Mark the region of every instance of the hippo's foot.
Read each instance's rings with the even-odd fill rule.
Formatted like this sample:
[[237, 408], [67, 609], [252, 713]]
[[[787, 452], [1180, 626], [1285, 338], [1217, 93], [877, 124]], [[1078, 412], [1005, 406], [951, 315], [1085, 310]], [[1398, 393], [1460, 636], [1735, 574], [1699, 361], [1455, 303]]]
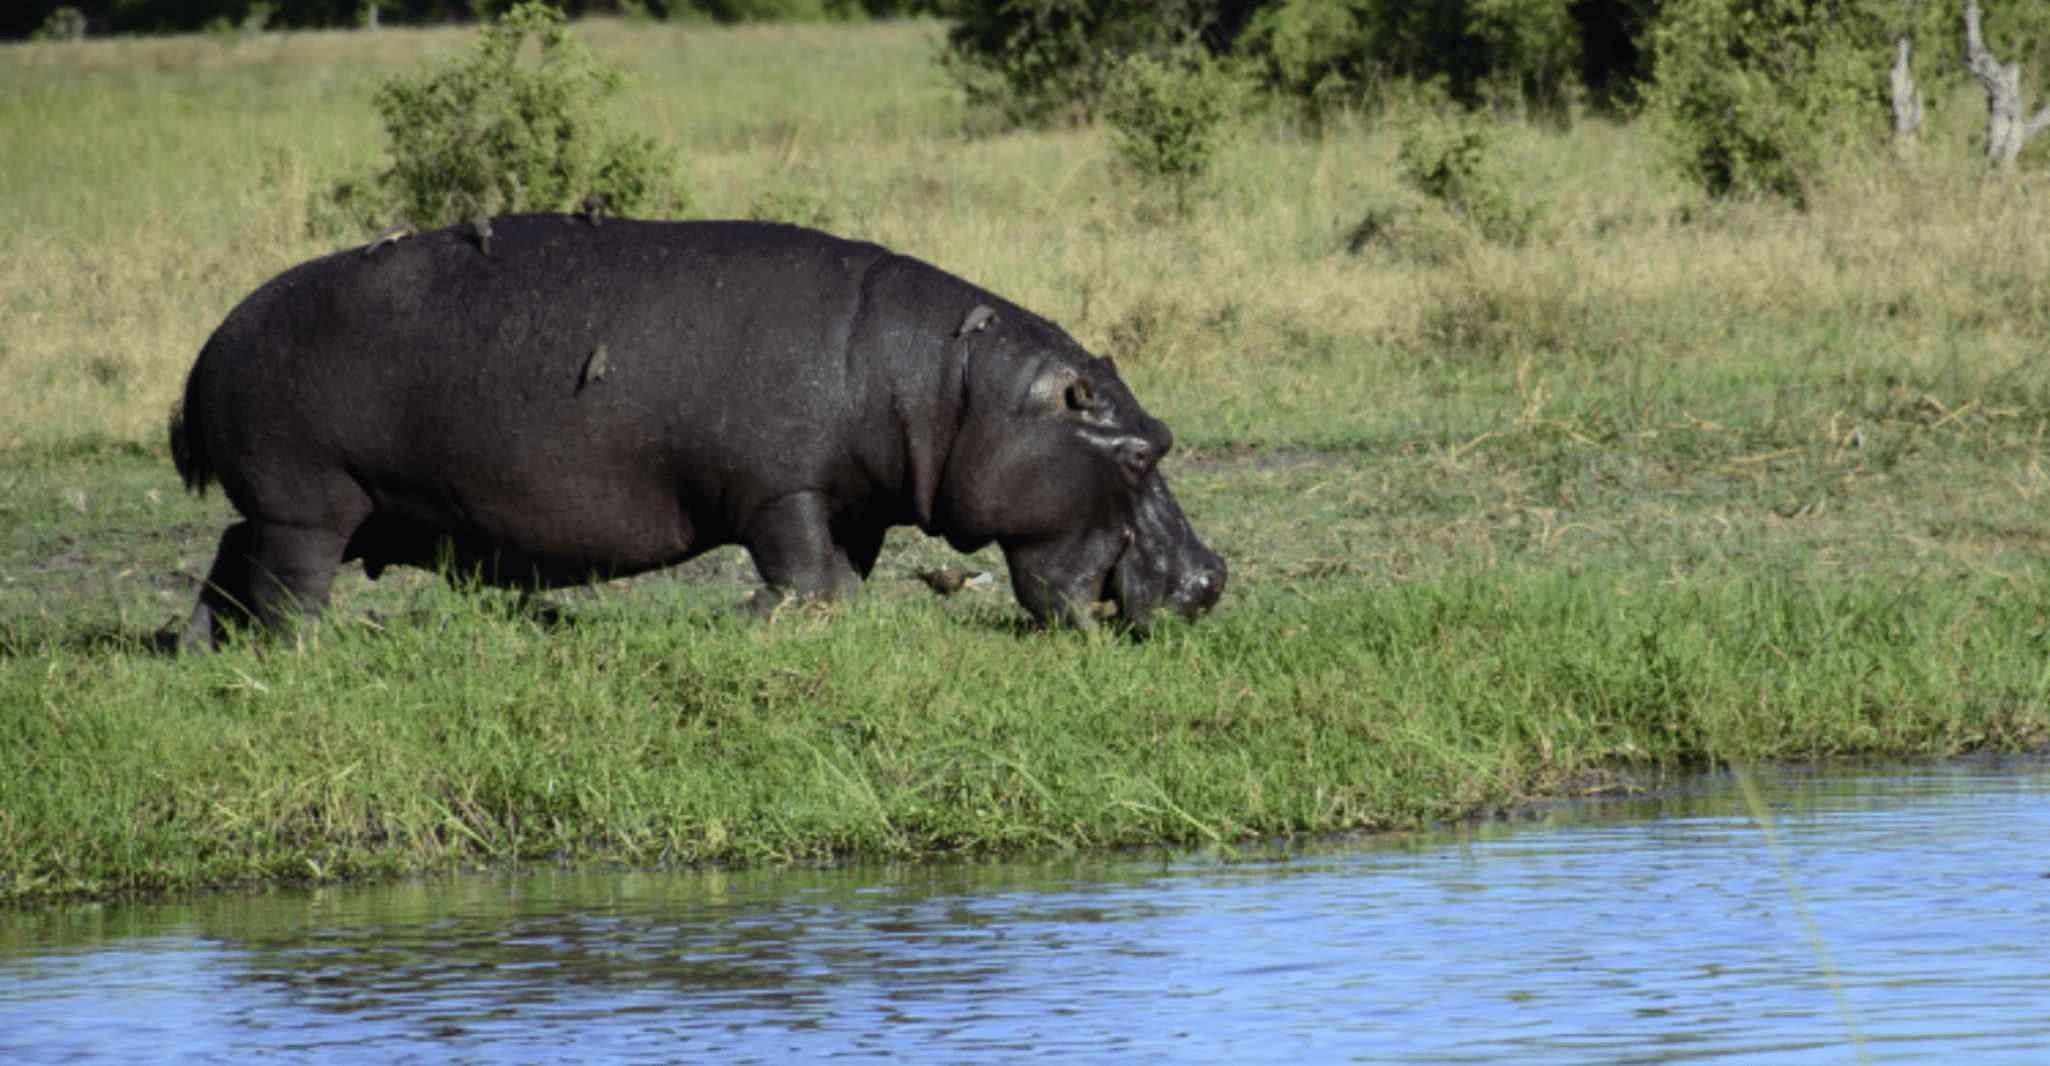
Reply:
[[779, 620], [800, 617], [821, 617], [831, 613], [851, 595], [830, 592], [796, 593], [770, 587], [761, 589], [737, 607], [751, 612], [758, 620], [773, 623]]
[[223, 532], [213, 564], [201, 585], [198, 600], [179, 638], [180, 651], [189, 654], [207, 653], [219, 647], [231, 630], [246, 627], [255, 618], [248, 607], [251, 599], [248, 579], [251, 532], [249, 522], [237, 522]]

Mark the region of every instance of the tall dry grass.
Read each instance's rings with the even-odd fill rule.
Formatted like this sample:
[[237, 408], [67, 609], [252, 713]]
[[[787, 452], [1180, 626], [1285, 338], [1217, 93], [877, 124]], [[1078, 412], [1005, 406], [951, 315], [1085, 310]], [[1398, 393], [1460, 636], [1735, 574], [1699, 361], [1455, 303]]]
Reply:
[[[1192, 440], [1324, 441], [1372, 432], [1453, 392], [1529, 394], [1536, 374], [1553, 396], [1615, 374], [1756, 383], [1808, 371], [1942, 374], [1954, 387], [2042, 388], [2038, 357], [2046, 332], [2044, 197], [1985, 186], [1957, 130], [1973, 121], [1965, 102], [1933, 109], [1942, 131], [1911, 166], [1881, 156], [1848, 162], [1805, 215], [1771, 204], [1702, 203], [1663, 177], [1646, 132], [1601, 121], [1511, 130], [1502, 143], [1525, 196], [1549, 206], [1539, 237], [1521, 248], [1486, 243], [1398, 182], [1393, 125], [1363, 119], [1308, 137], [1283, 117], [1252, 115], [1205, 197], [1180, 216], [1121, 172], [1096, 129], [981, 135], [933, 60], [936, 23], [685, 28], [593, 20], [576, 32], [638, 75], [625, 105], [654, 133], [680, 148], [699, 209], [714, 217], [788, 213], [925, 258], [1051, 315], [1093, 348], [1114, 354], [1142, 394]], [[378, 77], [460, 49], [469, 31], [434, 29], [15, 45], [0, 48], [0, 188], [0, 369], [17, 397], [0, 408], [0, 448], [17, 454], [158, 444], [164, 412], [207, 333], [242, 295], [285, 266], [337, 246], [307, 235], [306, 205], [335, 174], [376, 164], [383, 140], [367, 101]]]

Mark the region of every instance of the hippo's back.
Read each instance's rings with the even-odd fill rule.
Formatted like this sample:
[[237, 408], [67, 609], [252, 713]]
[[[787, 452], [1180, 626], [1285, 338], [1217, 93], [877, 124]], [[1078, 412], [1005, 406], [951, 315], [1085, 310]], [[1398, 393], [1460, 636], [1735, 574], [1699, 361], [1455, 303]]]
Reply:
[[734, 222], [656, 223], [612, 219], [597, 227], [569, 215], [532, 215], [493, 219], [488, 255], [472, 226], [462, 225], [316, 259], [280, 275], [247, 298], [216, 331], [194, 368], [173, 452], [189, 456], [188, 483], [213, 473], [245, 516], [328, 525], [361, 494], [372, 510], [430, 528], [523, 548], [666, 561], [708, 529], [724, 537], [757, 497], [772, 496], [785, 480], [828, 477], [866, 383], [847, 345], [861, 311], [864, 280], [891, 252], [796, 227]]

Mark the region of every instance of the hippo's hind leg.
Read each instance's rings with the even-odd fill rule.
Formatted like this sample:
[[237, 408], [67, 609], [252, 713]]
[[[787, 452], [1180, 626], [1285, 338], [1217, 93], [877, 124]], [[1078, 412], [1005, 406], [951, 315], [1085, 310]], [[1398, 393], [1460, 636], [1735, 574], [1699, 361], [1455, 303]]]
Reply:
[[215, 559], [200, 589], [198, 600], [180, 639], [181, 650], [189, 653], [213, 650], [226, 637], [229, 627], [245, 627], [250, 620], [249, 560], [250, 524], [246, 521], [233, 524], [222, 534]]
[[252, 520], [233, 525], [222, 535], [220, 548], [181, 640], [182, 648], [195, 651], [215, 648], [225, 635], [225, 626], [243, 626], [252, 621], [273, 632], [285, 632], [298, 619], [316, 617], [325, 606], [348, 537], [333, 531]]

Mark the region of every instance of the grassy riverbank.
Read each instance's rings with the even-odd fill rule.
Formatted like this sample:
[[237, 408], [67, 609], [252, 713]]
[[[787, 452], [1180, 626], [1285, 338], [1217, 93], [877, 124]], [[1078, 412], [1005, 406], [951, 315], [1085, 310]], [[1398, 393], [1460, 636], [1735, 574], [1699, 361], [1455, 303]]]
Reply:
[[0, 769], [0, 893], [16, 898], [258, 880], [349, 876], [520, 860], [649, 863], [1179, 842], [1404, 825], [1603, 782], [1599, 767], [2028, 746], [2043, 740], [2045, 598], [2034, 585], [1918, 567], [1842, 581], [1792, 550], [1677, 582], [1666, 568], [1613, 559], [1599, 572], [1468, 559], [1370, 592], [1329, 577], [1246, 591], [1232, 611], [1147, 644], [1022, 631], [1014, 607], [993, 598], [961, 605], [881, 597], [840, 613], [755, 627], [669, 589], [584, 601], [568, 623], [519, 616], [506, 597], [458, 597], [426, 585], [400, 613], [333, 627], [302, 645], [182, 662], [118, 646], [16, 650], [0, 700], [12, 709]]
[[[1970, 101], [1936, 101], [1921, 162], [1847, 170], [1802, 216], [1768, 205], [1702, 205], [1656, 178], [1642, 131], [1594, 121], [1507, 134], [1527, 195], [1552, 205], [1541, 238], [1522, 248], [1481, 243], [1398, 187], [1392, 132], [1367, 121], [1315, 138], [1257, 117], [1188, 218], [1172, 217], [1116, 172], [1097, 130], [978, 137], [930, 60], [931, 24], [674, 29], [594, 22], [578, 32], [640, 73], [636, 108], [677, 145], [704, 214], [802, 211], [833, 230], [890, 243], [1043, 310], [1107, 353], [1183, 443], [1167, 470], [1194, 523], [1234, 569], [1216, 615], [1145, 644], [1030, 631], [1006, 592], [934, 600], [909, 575], [959, 560], [913, 534], [896, 536], [863, 603], [762, 628], [726, 617], [749, 576], [730, 547], [677, 576], [552, 597], [554, 613], [520, 613], [505, 596], [455, 596], [418, 573], [338, 583], [338, 622], [297, 644], [180, 661], [157, 653], [158, 632], [184, 614], [228, 511], [181, 494], [161, 448], [163, 413], [206, 334], [250, 287], [326, 246], [305, 235], [306, 198], [325, 174], [377, 152], [368, 92], [378, 73], [460, 46], [459, 30], [0, 47], [1, 138], [0, 367], [17, 391], [0, 409], [0, 902], [538, 860], [648, 863], [1173, 842], [1395, 826], [1608, 783], [1621, 767], [2030, 747], [2050, 741], [2050, 507], [2046, 201], [1981, 188], [1969, 164]], [[1361, 238], [1369, 213], [1394, 228]]]

